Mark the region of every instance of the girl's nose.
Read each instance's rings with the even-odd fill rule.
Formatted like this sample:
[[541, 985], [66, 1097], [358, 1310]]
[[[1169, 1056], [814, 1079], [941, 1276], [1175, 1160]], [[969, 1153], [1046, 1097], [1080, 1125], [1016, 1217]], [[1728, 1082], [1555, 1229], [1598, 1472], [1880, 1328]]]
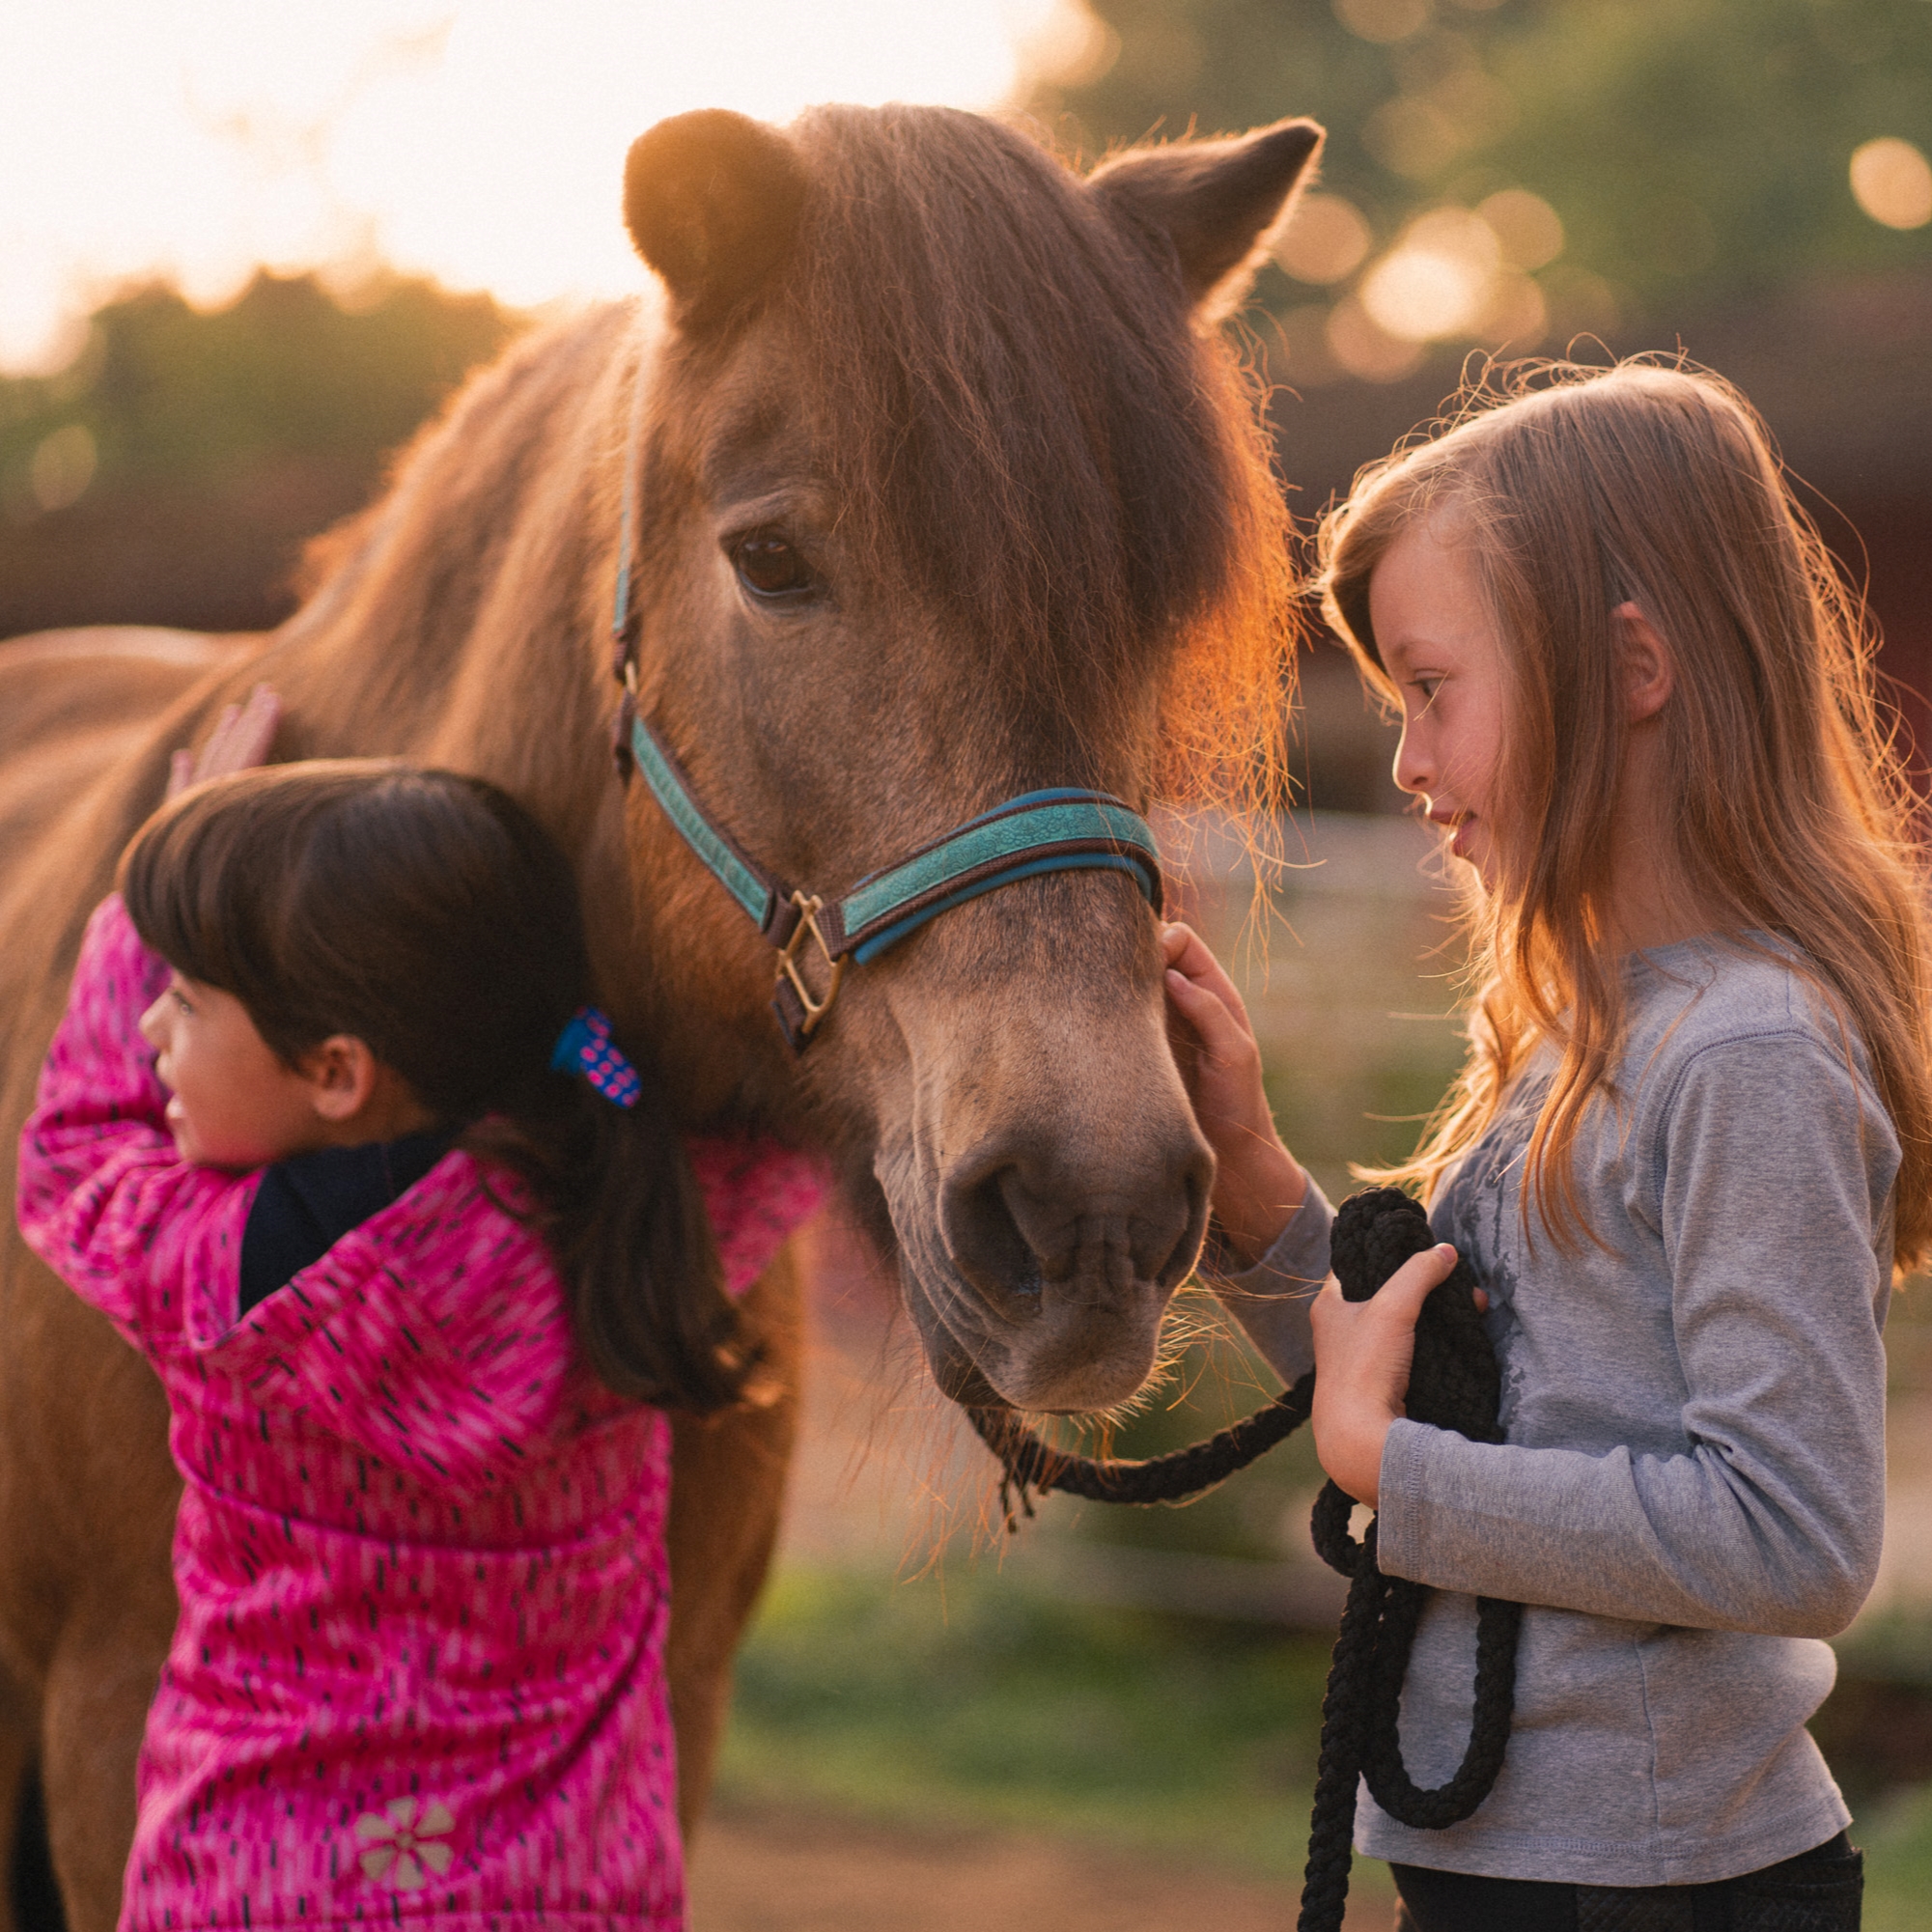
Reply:
[[1398, 744], [1392, 770], [1395, 785], [1405, 793], [1414, 796], [1421, 796], [1431, 790], [1435, 774], [1432, 761], [1425, 758], [1415, 741], [1415, 735], [1405, 725]]
[[139, 1032], [149, 1045], [158, 1050], [164, 1045], [165, 1037], [163, 1019], [163, 1007], [167, 996], [165, 994], [145, 1010], [137, 1023]]

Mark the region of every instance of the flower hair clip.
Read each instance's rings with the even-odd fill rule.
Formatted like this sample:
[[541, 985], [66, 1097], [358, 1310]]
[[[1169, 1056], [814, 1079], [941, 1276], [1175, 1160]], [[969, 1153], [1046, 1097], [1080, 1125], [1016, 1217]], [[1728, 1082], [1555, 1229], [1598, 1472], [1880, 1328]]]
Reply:
[[576, 1010], [560, 1033], [549, 1063], [553, 1070], [580, 1077], [602, 1097], [622, 1108], [633, 1108], [642, 1093], [642, 1081], [634, 1067], [614, 1044], [610, 1020], [602, 1010], [589, 1005]]

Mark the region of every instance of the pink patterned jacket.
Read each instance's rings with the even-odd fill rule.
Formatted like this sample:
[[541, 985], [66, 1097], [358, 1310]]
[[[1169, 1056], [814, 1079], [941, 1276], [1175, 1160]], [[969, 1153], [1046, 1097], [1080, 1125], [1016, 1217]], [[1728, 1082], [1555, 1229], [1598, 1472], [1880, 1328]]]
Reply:
[[[664, 1667], [669, 1432], [663, 1414], [605, 1392], [574, 1357], [561, 1286], [540, 1239], [490, 1199], [472, 1157], [453, 1150], [420, 1182], [238, 1321], [240, 1238], [260, 1179], [182, 1163], [164, 1125], [165, 1095], [135, 1023], [166, 976], [112, 898], [96, 912], [21, 1146], [19, 1218], [32, 1246], [154, 1362], [172, 1405], [171, 1449], [184, 1480], [173, 1555], [182, 1614], [145, 1736], [123, 1930], [403, 1925], [472, 1928], [683, 1927], [685, 1901]], [[712, 1141], [692, 1150], [734, 1293], [750, 1283], [822, 1195], [817, 1168], [790, 1153]]]

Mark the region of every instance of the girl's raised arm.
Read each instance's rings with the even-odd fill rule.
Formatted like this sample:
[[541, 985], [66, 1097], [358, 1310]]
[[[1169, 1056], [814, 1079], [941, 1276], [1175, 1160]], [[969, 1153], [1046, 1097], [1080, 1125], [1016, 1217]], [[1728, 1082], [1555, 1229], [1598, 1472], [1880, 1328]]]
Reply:
[[144, 946], [117, 895], [97, 909], [84, 938], [66, 1014], [53, 1038], [20, 1144], [17, 1203], [21, 1228], [30, 1245], [81, 1296], [107, 1314], [141, 1346], [153, 1345], [153, 1318], [164, 1312], [179, 1320], [179, 1294], [191, 1274], [206, 1262], [205, 1246], [238, 1244], [254, 1187], [251, 1180], [182, 1162], [164, 1117], [168, 1097], [154, 1071], [154, 1054], [138, 1030], [141, 1015], [165, 985], [169, 968]]

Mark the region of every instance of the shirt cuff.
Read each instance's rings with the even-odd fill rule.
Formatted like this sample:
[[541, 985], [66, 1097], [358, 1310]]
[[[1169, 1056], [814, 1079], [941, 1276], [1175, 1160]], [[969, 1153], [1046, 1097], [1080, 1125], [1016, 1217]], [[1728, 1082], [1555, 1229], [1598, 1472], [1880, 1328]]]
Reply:
[[1422, 1561], [1425, 1525], [1429, 1513], [1426, 1492], [1426, 1460], [1432, 1440], [1444, 1433], [1430, 1426], [1400, 1417], [1391, 1424], [1385, 1441], [1378, 1478], [1377, 1531], [1377, 1561], [1384, 1574], [1419, 1582], [1418, 1568]]
[[1269, 1363], [1290, 1386], [1314, 1365], [1308, 1307], [1327, 1276], [1333, 1210], [1310, 1176], [1302, 1201], [1267, 1253], [1254, 1266], [1237, 1273], [1211, 1273], [1208, 1284]]

